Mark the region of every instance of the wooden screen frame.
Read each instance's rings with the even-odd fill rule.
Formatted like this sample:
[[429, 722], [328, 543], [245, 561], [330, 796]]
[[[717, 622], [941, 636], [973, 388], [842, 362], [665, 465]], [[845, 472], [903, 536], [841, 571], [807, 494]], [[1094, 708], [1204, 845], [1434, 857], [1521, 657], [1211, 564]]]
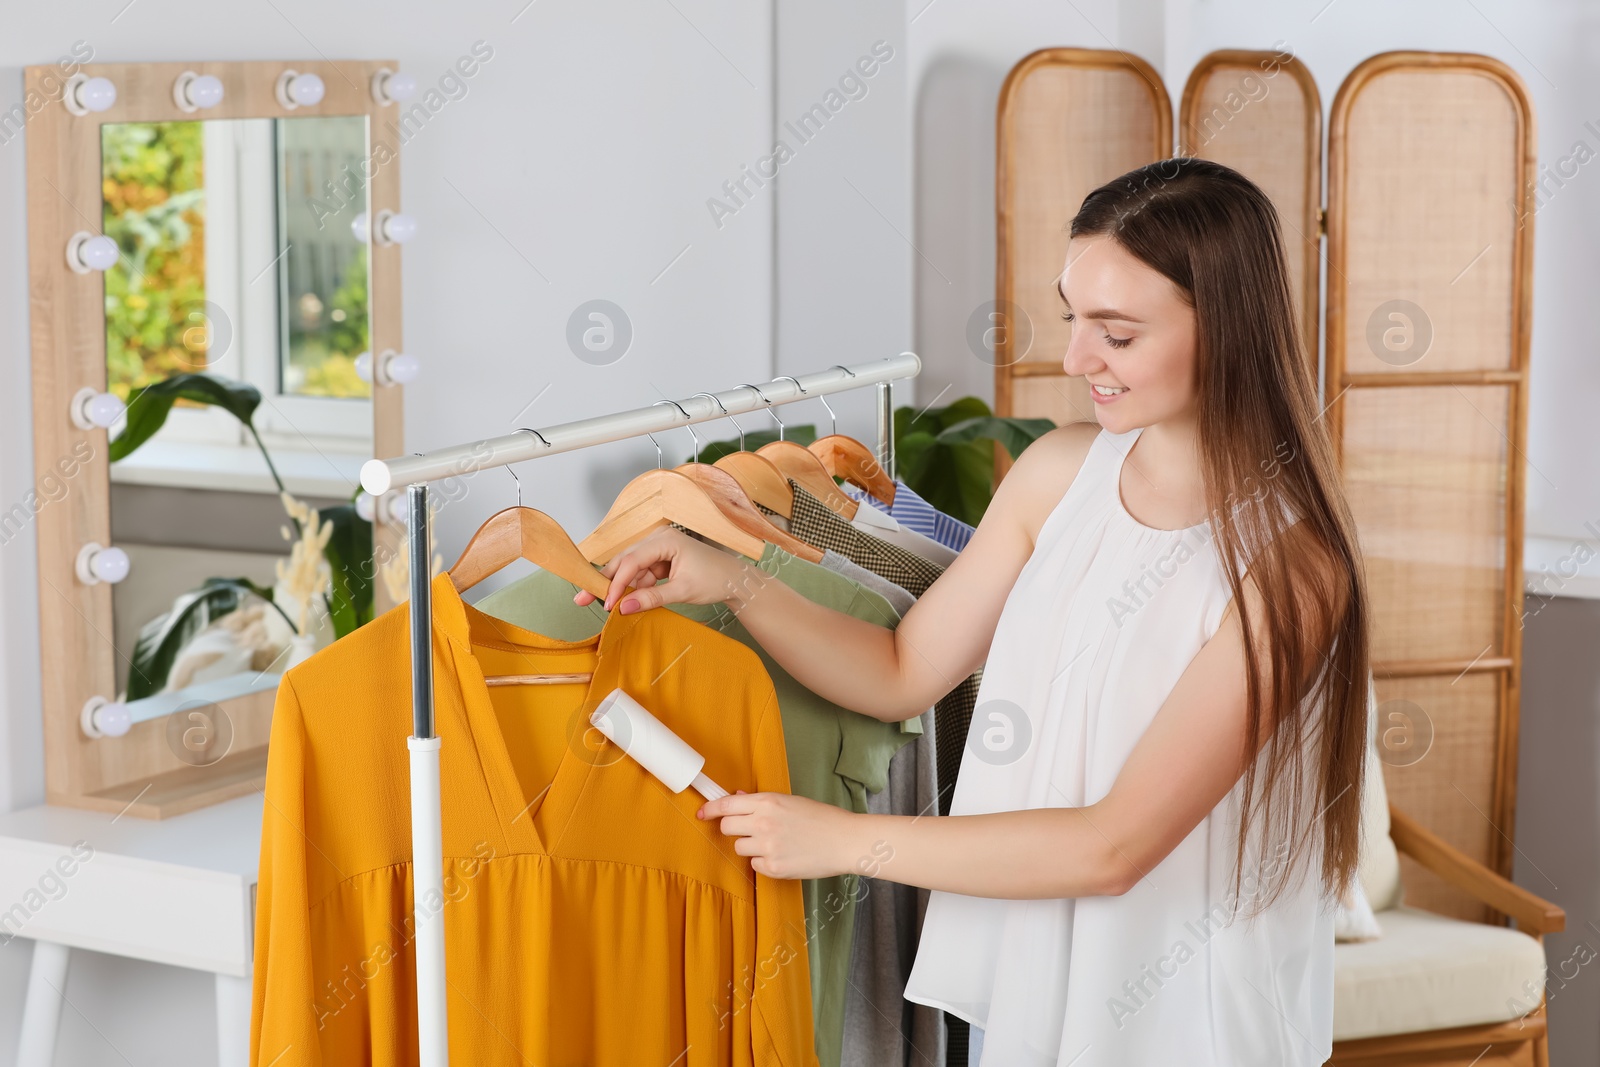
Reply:
[[1302, 336], [1313, 379], [1319, 374], [1322, 235], [1326, 233], [1322, 183], [1323, 141], [1321, 96], [1310, 70], [1293, 54], [1257, 50], [1223, 49], [1206, 54], [1196, 65], [1186, 81], [1179, 107], [1180, 142], [1175, 149], [1178, 155], [1193, 155], [1199, 140], [1201, 92], [1207, 81], [1223, 68], [1253, 67], [1257, 69], [1274, 62], [1281, 73], [1287, 72], [1299, 86], [1307, 102], [1304, 129], [1307, 151], [1304, 161], [1304, 196], [1306, 209], [1295, 228], [1300, 237], [1301, 277], [1301, 318]]
[[[1330, 269], [1327, 288], [1325, 389], [1329, 435], [1342, 466], [1345, 394], [1348, 389], [1370, 387], [1496, 385], [1508, 388], [1507, 457], [1505, 476], [1505, 532], [1504, 606], [1501, 624], [1501, 656], [1419, 662], [1384, 661], [1375, 649], [1373, 671], [1379, 679], [1439, 677], [1494, 672], [1499, 678], [1500, 710], [1490, 819], [1499, 832], [1491, 836], [1490, 855], [1475, 858], [1506, 878], [1512, 869], [1522, 654], [1520, 619], [1524, 592], [1523, 557], [1528, 364], [1531, 326], [1532, 213], [1527, 210], [1537, 166], [1534, 112], [1524, 84], [1509, 65], [1479, 54], [1394, 51], [1373, 56], [1356, 67], [1339, 88], [1331, 109], [1329, 145], [1328, 254]], [[1480, 72], [1499, 83], [1518, 110], [1517, 214], [1523, 221], [1516, 234], [1512, 262], [1509, 368], [1504, 370], [1349, 373], [1345, 370], [1346, 240], [1350, 112], [1360, 93], [1382, 74], [1403, 70], [1435, 70], [1443, 68]], [[1504, 921], [1491, 910], [1489, 921]]]
[[[1115, 70], [1135, 73], [1149, 95], [1156, 118], [1151, 162], [1171, 156], [1173, 119], [1170, 96], [1158, 72], [1146, 60], [1122, 51], [1060, 47], [1037, 50], [1020, 60], [1009, 72], [1001, 87], [997, 105], [996, 138], [996, 301], [1005, 307], [1014, 304], [1016, 282], [1011, 260], [1013, 221], [1008, 210], [1014, 191], [1014, 167], [1008, 151], [1007, 116], [1026, 77], [1044, 67], [1061, 66], [1079, 70]], [[1059, 362], [1011, 360], [1012, 329], [999, 332], [995, 350], [995, 413], [1008, 416], [1013, 410], [1013, 380], [1018, 377], [1045, 376], [1068, 377]], [[1004, 476], [1013, 461], [1004, 448], [995, 448], [996, 484]], [[1106, 181], [1118, 175], [1106, 175]]]
[[[125, 736], [89, 738], [80, 727], [80, 714], [91, 697], [114, 697], [116, 651], [104, 635], [112, 632], [112, 594], [108, 584], [85, 585], [75, 577], [75, 556], [85, 543], [111, 544], [107, 431], [78, 429], [68, 414], [73, 396], [86, 386], [102, 393], [107, 384], [103, 273], [75, 274], [65, 253], [74, 232], [102, 232], [101, 126], [110, 123], [318, 116], [367, 117], [370, 215], [400, 209], [398, 142], [379, 122], [396, 108], [379, 102], [371, 89], [375, 73], [398, 68], [392, 60], [90, 64], [77, 71], [111, 79], [119, 95], [108, 111], [73, 115], [62, 101], [64, 73], [58, 65], [27, 67], [24, 100], [44, 102], [27, 121], [28, 242], [35, 485], [61, 480], [58, 463], [69, 456], [80, 459], [65, 495], [37, 511], [41, 683], [48, 802], [158, 819], [261, 789], [274, 693], [269, 690], [215, 703], [231, 727], [231, 748], [205, 767], [179, 759], [167, 742], [165, 718], [136, 723]], [[369, 315], [372, 352], [402, 351], [400, 246], [372, 243], [369, 247]], [[403, 452], [401, 386], [373, 387], [373, 447], [377, 456]], [[214, 75], [225, 84], [223, 102], [192, 114], [177, 107], [172, 87], [184, 72]], [[290, 110], [279, 104], [274, 86], [285, 69], [318, 74], [326, 87], [322, 102]], [[374, 550], [379, 560], [396, 549], [397, 533], [377, 523]]]

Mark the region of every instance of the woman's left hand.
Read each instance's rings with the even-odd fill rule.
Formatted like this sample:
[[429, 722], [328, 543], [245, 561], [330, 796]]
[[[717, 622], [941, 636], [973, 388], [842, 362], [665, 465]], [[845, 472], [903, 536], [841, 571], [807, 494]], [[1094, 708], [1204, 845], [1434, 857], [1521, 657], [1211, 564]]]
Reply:
[[750, 857], [752, 869], [769, 877], [788, 879], [824, 878], [849, 872], [837, 859], [847, 839], [852, 813], [828, 804], [792, 794], [768, 792], [747, 793], [742, 791], [705, 803], [698, 811], [699, 819], [721, 819], [720, 830], [725, 835], [735, 837], [735, 852]]

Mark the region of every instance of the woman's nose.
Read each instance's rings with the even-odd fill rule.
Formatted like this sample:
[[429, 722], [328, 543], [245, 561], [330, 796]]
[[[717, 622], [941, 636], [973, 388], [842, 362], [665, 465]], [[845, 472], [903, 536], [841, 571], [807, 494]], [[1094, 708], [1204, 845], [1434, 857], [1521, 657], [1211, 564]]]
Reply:
[[1078, 330], [1074, 330], [1067, 347], [1063, 360], [1063, 368], [1067, 375], [1082, 376], [1104, 368], [1105, 364], [1086, 342]]

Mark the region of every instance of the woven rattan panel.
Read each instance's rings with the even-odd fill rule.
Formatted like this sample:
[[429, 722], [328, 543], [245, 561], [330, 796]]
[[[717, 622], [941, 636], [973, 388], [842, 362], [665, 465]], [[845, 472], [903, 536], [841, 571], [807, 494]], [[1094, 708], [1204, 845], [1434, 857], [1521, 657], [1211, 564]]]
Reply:
[[[1172, 121], [1170, 101], [1161, 79], [1147, 63], [1118, 51], [1059, 48], [1035, 52], [1018, 63], [1009, 74], [1000, 94], [997, 153], [997, 323], [1007, 327], [996, 334], [996, 412], [1003, 415], [1038, 414], [1063, 422], [1093, 420], [1093, 407], [1083, 381], [1063, 376], [1061, 365], [1069, 332], [1053, 287], [1064, 265], [1069, 223], [1088, 193], [1104, 182], [1170, 154]], [[1006, 459], [1000, 449], [1001, 474]], [[1041, 373], [1050, 381], [1032, 380]]]
[[[1393, 802], [1468, 854], [1509, 875], [1513, 834], [1522, 583], [1521, 559], [1531, 223], [1523, 209], [1533, 163], [1532, 106], [1512, 71], [1485, 56], [1389, 52], [1366, 61], [1348, 77], [1333, 103], [1329, 150], [1327, 372], [1328, 413], [1366, 561], [1373, 611], [1373, 659], [1384, 709], [1386, 779]], [[1462, 918], [1489, 918], [1484, 908], [1407, 861], [1404, 876], [1408, 903]]]
[[1207, 54], [1189, 75], [1180, 108], [1178, 155], [1196, 156], [1225, 164], [1250, 178], [1270, 197], [1279, 215], [1292, 290], [1298, 297], [1297, 314], [1307, 357], [1315, 375], [1319, 348], [1322, 173], [1322, 102], [1308, 68], [1290, 55], [1274, 52], [1227, 50]]
[[1510, 386], [1461, 386], [1351, 389], [1344, 398], [1343, 449], [1346, 491], [1356, 517], [1367, 567], [1374, 616], [1373, 641], [1379, 662], [1489, 658], [1505, 656], [1506, 477]]

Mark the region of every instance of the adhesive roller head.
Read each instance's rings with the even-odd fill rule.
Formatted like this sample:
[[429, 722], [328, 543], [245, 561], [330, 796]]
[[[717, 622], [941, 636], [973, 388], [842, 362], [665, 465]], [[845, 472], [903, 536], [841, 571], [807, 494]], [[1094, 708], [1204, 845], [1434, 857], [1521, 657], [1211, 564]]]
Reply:
[[702, 774], [704, 758], [636, 701], [618, 688], [607, 695], [590, 716], [590, 723], [675, 793], [691, 786], [708, 801], [728, 795], [726, 791]]

